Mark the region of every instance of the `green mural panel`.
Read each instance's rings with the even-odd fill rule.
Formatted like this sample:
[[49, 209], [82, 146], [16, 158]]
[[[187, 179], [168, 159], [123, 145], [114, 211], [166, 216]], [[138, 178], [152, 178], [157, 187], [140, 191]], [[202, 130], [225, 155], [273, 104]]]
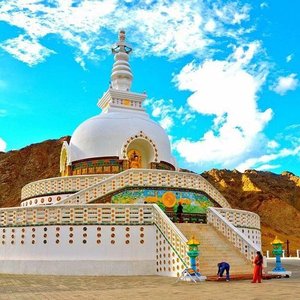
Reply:
[[206, 213], [208, 207], [215, 205], [207, 196], [201, 193], [194, 192], [188, 191], [166, 190], [162, 189], [160, 190], [144, 189], [135, 189], [131, 190], [127, 190], [112, 196], [112, 203], [121, 204], [133, 204], [154, 203], [160, 206], [164, 210], [168, 209], [176, 211], [179, 202], [183, 203], [183, 212], [188, 213]]

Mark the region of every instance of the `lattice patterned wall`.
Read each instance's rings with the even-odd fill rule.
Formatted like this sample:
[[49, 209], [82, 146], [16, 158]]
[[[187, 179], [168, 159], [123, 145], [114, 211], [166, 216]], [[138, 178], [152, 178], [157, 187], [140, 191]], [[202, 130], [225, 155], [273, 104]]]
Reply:
[[28, 200], [22, 201], [21, 203], [21, 207], [25, 207], [39, 205], [51, 205], [56, 203], [60, 201], [61, 200], [65, 199], [71, 195], [72, 194], [56, 194], [56, 195], [31, 198]]
[[111, 176], [106, 174], [104, 175], [87, 175], [63, 177], [59, 177], [46, 179], [33, 182], [26, 185], [22, 188], [21, 199], [23, 200], [44, 195], [61, 194], [59, 193], [76, 192], [86, 188]]
[[230, 206], [226, 199], [222, 196], [218, 190], [217, 190], [200, 175], [188, 173], [162, 170], [153, 170], [132, 169], [125, 171], [111, 177], [69, 197], [68, 199], [60, 201], [61, 204], [65, 204], [86, 203], [91, 202], [112, 192], [127, 187], [143, 187], [147, 186], [154, 187], [168, 187], [187, 188], [202, 191], [204, 192], [223, 207], [230, 207]]

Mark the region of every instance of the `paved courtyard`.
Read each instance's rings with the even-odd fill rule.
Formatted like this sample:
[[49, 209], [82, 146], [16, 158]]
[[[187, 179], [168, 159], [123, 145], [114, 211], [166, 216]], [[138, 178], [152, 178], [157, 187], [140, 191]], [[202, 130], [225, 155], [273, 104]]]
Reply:
[[[83, 276], [47, 276], [25, 275], [0, 275], [0, 299], [49, 299], [53, 300], [58, 299], [106, 299], [185, 299], [233, 299], [237, 300], [242, 299], [299, 299], [300, 291], [300, 260], [298, 261], [289, 261], [284, 264], [288, 270], [293, 271], [293, 276], [290, 278], [266, 280], [261, 284], [252, 284], [248, 281], [214, 282], [204, 282], [200, 283], [180, 282], [176, 283], [176, 278], [171, 278], [152, 276], [130, 277], [105, 277]], [[268, 270], [274, 265], [269, 264]]]

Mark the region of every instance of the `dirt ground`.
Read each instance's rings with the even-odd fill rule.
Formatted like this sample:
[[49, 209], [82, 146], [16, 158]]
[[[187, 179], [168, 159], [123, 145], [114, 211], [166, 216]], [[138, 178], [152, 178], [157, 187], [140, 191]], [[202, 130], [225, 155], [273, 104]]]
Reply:
[[[249, 280], [224, 282], [202, 282], [198, 283], [184, 282], [176, 282], [176, 278], [160, 277], [156, 276], [112, 277], [76, 276], [48, 276], [26, 275], [12, 275], [4, 274], [0, 275], [0, 299], [80, 299], [149, 299], [153, 300], [158, 299], [210, 299], [214, 300], [219, 299], [233, 299], [237, 300], [256, 299], [286, 299], [300, 299], [300, 260], [291, 260], [283, 263], [286, 269], [293, 272], [292, 277], [289, 278], [266, 280], [259, 284], [252, 284]], [[268, 270], [272, 269], [274, 263], [268, 265]]]

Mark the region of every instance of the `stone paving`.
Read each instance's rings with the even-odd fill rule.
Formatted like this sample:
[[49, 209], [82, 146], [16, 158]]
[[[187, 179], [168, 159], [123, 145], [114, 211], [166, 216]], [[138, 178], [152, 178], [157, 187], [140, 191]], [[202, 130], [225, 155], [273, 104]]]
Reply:
[[128, 277], [105, 277], [83, 276], [49, 276], [27, 275], [12, 275], [4, 274], [0, 275], [0, 299], [49, 299], [53, 300], [58, 299], [133, 299], [191, 299], [243, 299], [299, 299], [300, 291], [300, 261], [295, 264], [288, 265], [288, 269], [292, 271], [295, 276], [290, 278], [266, 280], [261, 284], [251, 284], [249, 280], [226, 282], [203, 282], [199, 283], [181, 282], [176, 283], [176, 278], [152, 276]]

